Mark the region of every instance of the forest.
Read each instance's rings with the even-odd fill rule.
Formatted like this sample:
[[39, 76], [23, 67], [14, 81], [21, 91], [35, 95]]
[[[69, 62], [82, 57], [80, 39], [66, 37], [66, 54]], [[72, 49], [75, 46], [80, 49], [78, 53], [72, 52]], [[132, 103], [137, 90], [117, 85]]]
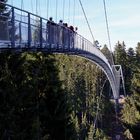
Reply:
[[[5, 140], [9, 139], [12, 140], [23, 140], [27, 139], [31, 140], [56, 140], [60, 139], [69, 140], [111, 140], [113, 125], [112, 123], [114, 114], [114, 106], [110, 99], [112, 95], [110, 88], [109, 82], [103, 72], [99, 67], [88, 60], [77, 56], [57, 54], [48, 54], [40, 52], [26, 52], [18, 53], [10, 51], [0, 53], [0, 139]], [[140, 94], [139, 96], [140, 86], [140, 43], [138, 43], [135, 51], [132, 47], [127, 50], [124, 42], [118, 42], [113, 53], [115, 64], [119, 64], [122, 65], [127, 96], [121, 112], [121, 117], [120, 117], [124, 130], [125, 138], [129, 140], [133, 139], [137, 140], [140, 127]], [[108, 59], [110, 56], [110, 52], [106, 45], [102, 49], [102, 51]]]

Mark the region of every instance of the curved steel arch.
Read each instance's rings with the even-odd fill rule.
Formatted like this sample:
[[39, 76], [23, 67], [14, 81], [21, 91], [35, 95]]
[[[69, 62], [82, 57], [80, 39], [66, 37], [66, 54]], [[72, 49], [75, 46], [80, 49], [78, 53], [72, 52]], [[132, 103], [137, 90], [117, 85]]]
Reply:
[[[100, 66], [105, 73], [108, 78], [109, 81], [113, 92], [114, 99], [118, 99], [119, 97], [119, 92], [117, 86], [117, 82], [115, 74], [111, 66], [106, 58], [101, 51], [97, 48], [96, 44], [93, 44], [89, 41], [83, 37], [67, 27], [60, 25], [57, 24], [39, 16], [31, 13], [29, 12], [6, 4], [7, 6], [11, 8], [11, 12], [10, 16], [6, 17], [7, 20], [0, 22], [0, 24], [7, 26], [7, 22], [11, 21], [9, 33], [10, 38], [3, 37], [6, 39], [1, 40], [1, 37], [0, 40], [0, 51], [4, 49], [12, 49], [22, 51], [26, 50], [33, 51], [41, 51], [51, 53], [63, 53], [77, 55], [83, 57], [92, 61]], [[23, 15], [24, 21], [23, 21], [18, 18]], [[18, 31], [18, 36], [17, 33], [16, 35], [15, 26]], [[34, 33], [35, 33], [36, 38], [32, 38]], [[21, 16], [19, 12], [19, 11], [23, 11]], [[35, 19], [32, 18], [37, 18], [37, 22]], [[0, 17], [2, 16], [4, 15], [0, 15]], [[0, 30], [0, 34], [2, 34], [1, 32]], [[8, 26], [7, 29], [8, 31]]]
[[74, 49], [71, 51], [67, 52], [59, 50], [60, 51], [52, 50], [51, 53], [61, 53], [73, 55], [79, 56], [89, 60], [90, 61], [96, 64], [103, 70], [109, 81], [112, 89], [114, 99], [118, 99], [119, 98], [119, 94], [118, 90], [116, 86], [117, 82], [116, 84], [116, 79], [113, 71], [110, 65], [108, 64], [99, 57], [95, 55], [90, 52], [86, 52], [82, 50], [78, 50], [78, 52], [76, 48], [76, 50]]
[[103, 70], [107, 77], [110, 83], [113, 93], [114, 99], [118, 99], [119, 97], [118, 91], [116, 87], [116, 81], [115, 76], [112, 70], [112, 68], [111, 70], [109, 66], [105, 64], [103, 60], [91, 54], [86, 54], [88, 55], [79, 55], [81, 56], [85, 56], [83, 57], [87, 58], [95, 63], [99, 66], [101, 66], [99, 67]]

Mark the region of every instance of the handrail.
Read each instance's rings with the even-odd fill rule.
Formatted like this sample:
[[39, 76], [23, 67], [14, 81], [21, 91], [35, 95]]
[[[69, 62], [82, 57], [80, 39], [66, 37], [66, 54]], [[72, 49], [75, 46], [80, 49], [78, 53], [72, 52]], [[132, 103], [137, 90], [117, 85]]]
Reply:
[[[88, 44], [86, 43], [90, 44], [90, 47], [95, 47], [96, 49], [97, 54], [100, 54], [100, 58], [101, 56], [106, 62], [107, 64], [108, 62], [108, 61], [105, 56], [104, 56], [100, 50], [97, 49], [99, 48], [96, 48], [95, 44], [92, 44], [91, 41], [88, 40], [79, 34], [77, 32], [76, 35], [80, 38], [82, 38], [82, 41], [83, 39], [86, 44]], [[0, 2], [1, 3], [7, 6], [18, 10], [26, 13], [28, 16], [28, 13], [31, 17], [31, 15], [36, 17], [37, 18], [44, 20], [46, 20], [48, 23], [49, 20], [45, 18], [41, 17], [40, 16], [27, 11], [22, 9], [22, 11], [21, 9], [14, 6], [9, 5], [11, 4], [6, 4], [2, 2]], [[20, 22], [25, 24], [29, 24], [24, 21], [19, 21], [17, 18], [17, 21], [15, 17], [15, 21]], [[72, 31], [70, 29], [63, 26], [62, 27], [70, 32]], [[35, 26], [33, 27], [37, 26], [30, 23], [30, 26]], [[62, 26], [60, 25], [59, 25], [55, 23], [57, 26]], [[88, 49], [93, 50], [89, 48], [89, 44], [88, 46]], [[14, 16], [16, 14], [15, 12]], [[84, 50], [87, 51], [89, 50]]]

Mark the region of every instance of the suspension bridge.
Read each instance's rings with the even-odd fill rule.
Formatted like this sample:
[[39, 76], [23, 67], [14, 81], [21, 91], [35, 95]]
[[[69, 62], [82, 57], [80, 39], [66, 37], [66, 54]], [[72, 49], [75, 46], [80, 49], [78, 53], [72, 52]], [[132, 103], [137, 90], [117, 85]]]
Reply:
[[[88, 40], [82, 36], [72, 29], [68, 28], [67, 25], [63, 25], [55, 23], [55, 22], [50, 19], [47, 19], [36, 14], [27, 11], [20, 8], [15, 7], [12, 5], [1, 3], [2, 4], [6, 6], [7, 12], [3, 13], [0, 13], [0, 52], [2, 52], [6, 50], [9, 50], [21, 52], [26, 51], [35, 52], [40, 51], [48, 53], [59, 53], [75, 55], [82, 57], [83, 57], [96, 64], [103, 70], [107, 77], [110, 83], [115, 101], [118, 102], [119, 97], [120, 85], [120, 84], [121, 79], [124, 86], [124, 81], [121, 66], [119, 65], [110, 64], [106, 57], [104, 55], [100, 50], [95, 42], [95, 40], [93, 43]], [[87, 22], [88, 24], [88, 19]], [[89, 24], [88, 25], [90, 28]], [[125, 87], [124, 90], [125, 92]]]

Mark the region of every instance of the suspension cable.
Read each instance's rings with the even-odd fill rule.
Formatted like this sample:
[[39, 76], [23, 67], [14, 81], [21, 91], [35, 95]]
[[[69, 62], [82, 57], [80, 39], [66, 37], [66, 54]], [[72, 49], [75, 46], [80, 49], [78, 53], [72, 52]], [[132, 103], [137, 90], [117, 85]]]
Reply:
[[32, 13], [34, 13], [33, 2], [32, 0], [31, 1], [31, 9]]
[[13, 7], [13, 0], [11, 0], [11, 4]]
[[21, 0], [21, 6], [20, 7], [22, 11], [23, 9], [23, 0]]
[[73, 7], [74, 8], [73, 13], [73, 26], [75, 23], [75, 0], [74, 0]]
[[56, 24], [57, 22], [57, 16], [58, 4], [58, 0], [56, 0]]
[[36, 15], [38, 15], [38, 10], [37, 6], [38, 4], [38, 0], [36, 0]]
[[79, 2], [81, 6], [83, 13], [85, 18], [90, 32], [93, 40], [93, 44], [95, 44], [95, 39], [92, 32], [89, 22], [84, 9], [83, 5], [81, 0], [79, 0]]
[[48, 20], [49, 12], [49, 0], [46, 1], [47, 9], [47, 18]]
[[63, 19], [64, 22], [64, 18], [65, 14], [64, 16], [65, 12], [64, 14], [65, 6], [65, 0], [63, 0], [63, 17], [62, 15]]
[[24, 9], [23, 0], [21, 0], [21, 12], [20, 19], [22, 22], [22, 10]]
[[113, 62], [111, 62], [113, 66], [114, 64], [113, 56], [112, 52], [111, 41], [109, 27], [107, 13], [106, 4], [105, 0], [103, 0], [104, 10], [106, 23], [106, 27], [107, 31], [108, 41], [111, 53], [110, 56], [111, 54], [111, 61]]
[[97, 122], [99, 113], [99, 109], [101, 101], [101, 97], [103, 96], [103, 89], [107, 81], [107, 79], [105, 79], [105, 80], [102, 87], [101, 88], [100, 94], [97, 105], [97, 109], [95, 118], [94, 123], [94, 135], [95, 133], [95, 129]]
[[39, 1], [38, 5], [39, 7], [39, 14], [41, 17], [42, 11], [41, 13], [40, 1], [40, 0]]
[[69, 0], [68, 9], [68, 24], [70, 21], [70, 0]]

